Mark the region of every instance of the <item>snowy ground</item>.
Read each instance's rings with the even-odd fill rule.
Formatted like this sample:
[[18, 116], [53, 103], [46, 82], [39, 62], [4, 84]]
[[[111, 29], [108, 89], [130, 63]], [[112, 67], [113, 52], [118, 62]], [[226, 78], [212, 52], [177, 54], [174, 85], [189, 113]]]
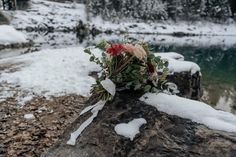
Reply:
[[93, 18], [91, 23], [101, 30], [105, 31], [106, 30], [112, 30], [116, 32], [124, 32], [136, 34], [163, 34], [167, 35], [175, 33], [179, 33], [179, 32], [187, 34], [208, 35], [214, 36], [217, 35], [223, 35], [231, 36], [236, 35], [236, 29], [235, 24], [224, 25], [205, 22], [201, 22], [192, 24], [183, 22], [177, 23], [170, 22], [156, 23], [135, 23], [130, 22], [120, 23], [113, 23], [106, 21], [104, 21], [99, 17], [95, 18]]
[[[76, 94], [85, 96], [89, 96], [90, 86], [95, 83], [95, 79], [89, 76], [89, 72], [98, 71], [99, 67], [93, 63], [89, 62], [89, 56], [83, 52], [83, 47], [73, 47], [75, 48], [70, 48], [51, 50], [44, 50], [37, 52], [1, 60], [0, 65], [9, 65], [9, 68], [5, 68], [0, 74], [0, 83], [7, 85], [2, 87], [3, 92], [10, 88], [15, 88], [20, 86], [20, 90], [24, 91], [24, 93], [29, 93], [24, 98], [29, 99], [28, 97], [33, 95], [56, 96], [68, 94]], [[2, 101], [8, 97], [7, 95], [11, 96], [15, 94], [15, 91], [5, 93], [8, 94], [0, 93]], [[98, 51], [93, 51], [98, 54]]]
[[45, 0], [32, 0], [30, 7], [27, 11], [17, 11], [12, 13], [12, 20], [11, 24], [20, 29], [24, 29], [28, 27], [36, 28], [40, 27], [45, 28], [49, 27], [53, 27], [57, 30], [63, 30], [66, 28], [74, 28], [79, 20], [86, 22], [91, 26], [93, 25], [100, 30], [104, 31], [109, 30], [116, 32], [123, 32], [139, 34], [141, 33], [152, 34], [171, 34], [180, 32], [188, 34], [209, 35], [224, 35], [231, 36], [236, 35], [236, 29], [235, 24], [224, 24], [224, 25], [205, 22], [194, 23], [194, 24], [182, 22], [178, 23], [169, 22], [155, 23], [142, 23], [132, 22], [116, 23], [112, 22], [104, 21], [98, 16], [93, 18], [89, 21], [87, 21], [87, 17], [86, 8], [84, 4], [72, 3], [73, 2], [64, 3], [52, 2]]
[[65, 3], [53, 2], [45, 0], [31, 0], [31, 4], [29, 9], [26, 10], [28, 11], [21, 10], [15, 11], [11, 13], [12, 17], [12, 19], [11, 24], [15, 27], [19, 29], [23, 29], [29, 27], [37, 28], [40, 27], [53, 27], [57, 30], [64, 30], [64, 28], [70, 28], [75, 27], [79, 20], [85, 21], [86, 19], [85, 7], [83, 4], [71, 3]]

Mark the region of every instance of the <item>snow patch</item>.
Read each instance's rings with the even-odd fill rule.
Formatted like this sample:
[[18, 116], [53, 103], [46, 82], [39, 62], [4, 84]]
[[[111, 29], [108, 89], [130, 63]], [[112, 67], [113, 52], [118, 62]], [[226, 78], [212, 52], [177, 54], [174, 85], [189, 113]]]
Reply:
[[5, 45], [19, 43], [24, 43], [28, 42], [27, 39], [26, 35], [18, 31], [14, 28], [12, 26], [6, 25], [0, 25], [0, 45]]
[[171, 58], [177, 60], [184, 61], [184, 56], [180, 54], [175, 52], [171, 52], [165, 53], [166, 52], [161, 53], [157, 52], [159, 53], [155, 53], [155, 55], [165, 59], [167, 59]]
[[147, 123], [147, 121], [143, 118], [138, 118], [140, 119], [135, 119], [131, 121], [128, 123], [122, 123], [115, 126], [115, 132], [119, 135], [123, 136], [127, 138], [131, 138], [130, 139], [132, 142], [133, 140], [134, 139], [136, 135], [140, 133], [139, 129], [142, 125]]
[[24, 97], [20, 97], [18, 98], [18, 102], [21, 106], [26, 105], [24, 104], [32, 100], [33, 99], [33, 95], [28, 95]]
[[8, 98], [13, 97], [15, 93], [15, 92], [10, 89], [11, 88], [4, 87], [2, 88], [0, 88], [1, 92], [0, 90], [0, 102], [6, 101], [7, 99]]
[[25, 114], [24, 117], [25, 119], [30, 120], [35, 119], [35, 116], [32, 114]]
[[164, 112], [171, 115], [175, 115], [184, 118], [186, 118], [198, 123], [203, 124], [209, 127], [209, 128], [223, 131], [232, 132], [236, 132], [236, 116], [230, 113], [222, 111], [216, 110], [210, 106], [202, 102], [192, 100], [184, 98], [174, 95], [168, 95], [163, 93], [155, 94], [151, 93], [147, 93], [140, 98], [141, 101], [143, 101], [148, 104], [155, 107], [160, 111]]

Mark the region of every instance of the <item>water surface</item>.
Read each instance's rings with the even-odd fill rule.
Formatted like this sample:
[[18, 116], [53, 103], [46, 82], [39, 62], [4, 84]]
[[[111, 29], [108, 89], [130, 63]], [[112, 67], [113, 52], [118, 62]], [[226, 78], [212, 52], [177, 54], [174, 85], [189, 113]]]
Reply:
[[159, 52], [177, 52], [185, 56], [185, 60], [192, 61], [196, 63], [200, 66], [202, 75], [203, 77], [202, 81], [204, 92], [202, 99], [205, 102], [215, 107], [215, 108], [234, 113], [236, 113], [236, 46], [231, 47], [211, 46], [212, 45], [201, 47], [203, 46], [199, 46], [193, 45], [195, 46], [187, 45], [189, 46], [169, 45], [151, 45], [155, 50]]

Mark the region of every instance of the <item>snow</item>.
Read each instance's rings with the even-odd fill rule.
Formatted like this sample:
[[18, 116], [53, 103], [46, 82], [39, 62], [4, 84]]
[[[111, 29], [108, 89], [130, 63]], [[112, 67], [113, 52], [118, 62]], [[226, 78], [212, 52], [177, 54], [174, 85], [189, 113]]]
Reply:
[[184, 118], [186, 118], [198, 123], [203, 124], [209, 127], [209, 128], [223, 131], [232, 132], [236, 132], [236, 116], [230, 113], [218, 110], [217, 110], [206, 104], [202, 102], [192, 100], [184, 98], [174, 95], [170, 95], [162, 93], [156, 94], [151, 93], [147, 93], [140, 98], [141, 101], [143, 101], [149, 105], [156, 107], [158, 110], [166, 113], [171, 115], [175, 115]]
[[155, 53], [155, 56], [159, 56], [163, 59], [166, 59], [168, 62], [169, 63], [168, 68], [170, 73], [171, 73], [178, 72], [176, 73], [183, 72], [190, 72], [191, 74], [195, 74], [196, 72], [200, 72], [200, 68], [196, 63], [188, 61], [184, 61], [184, 57], [181, 55], [177, 53], [169, 52], [171, 53]]
[[188, 61], [179, 61], [174, 59], [168, 58], [170, 59], [167, 59], [169, 63], [168, 68], [170, 73], [177, 72], [177, 73], [180, 72], [191, 72], [191, 74], [195, 74], [195, 73], [200, 71], [200, 68], [196, 63]]
[[146, 23], [140, 22], [123, 22], [117, 23], [115, 22], [105, 21], [100, 17], [98, 16], [91, 19], [91, 25], [94, 25], [102, 31], [111, 30], [115, 31], [117, 33], [121, 32], [126, 32], [132, 34], [146, 33], [147, 34], [156, 34], [169, 35], [174, 33], [178, 33], [180, 32], [186, 34], [192, 34], [216, 36], [217, 35], [227, 35], [229, 36], [236, 35], [236, 31], [235, 24], [219, 24], [208, 22], [199, 22], [190, 24], [190, 23], [185, 22], [181, 22], [177, 23], [170, 21], [161, 22], [157, 23], [147, 22]]
[[62, 30], [66, 28], [74, 28], [79, 20], [86, 22], [91, 26], [93, 25], [103, 31], [109, 30], [113, 30], [117, 33], [121, 32], [126, 32], [132, 34], [138, 34], [143, 33], [150, 34], [159, 34], [166, 35], [181, 32], [188, 34], [208, 35], [213, 36], [218, 35], [225, 36], [225, 35], [229, 36], [236, 35], [236, 31], [235, 24], [217, 24], [209, 22], [200, 22], [194, 23], [182, 22], [176, 23], [172, 21], [165, 21], [157, 23], [147, 22], [127, 22], [127, 21], [119, 23], [118, 22], [104, 21], [100, 16], [94, 17], [90, 17], [90, 21], [87, 20], [89, 15], [87, 13], [85, 4], [66, 2], [67, 3], [52, 2], [45, 0], [31, 0], [31, 4], [29, 9], [23, 10], [18, 10], [12, 13], [13, 18], [11, 24], [18, 28], [24, 29], [28, 27], [42, 28], [53, 27], [57, 30]]
[[25, 114], [24, 117], [25, 119], [30, 120], [35, 119], [35, 116], [32, 114]]
[[70, 138], [67, 142], [68, 145], [75, 145], [76, 141], [76, 140], [84, 130], [85, 129], [93, 122], [94, 118], [96, 118], [98, 114], [99, 111], [102, 110], [106, 102], [107, 101], [103, 101], [101, 100], [95, 104], [92, 108], [90, 106], [88, 111], [88, 108], [84, 108], [86, 109], [80, 113], [82, 113], [81, 115], [90, 110], [91, 110], [92, 116], [90, 117], [80, 125], [80, 126], [75, 132], [71, 133], [71, 137]]
[[33, 95], [28, 95], [24, 97], [19, 97], [18, 100], [18, 104], [22, 105], [20, 106], [26, 105], [24, 104], [32, 100], [33, 99]]
[[6, 101], [6, 99], [14, 96], [14, 92], [9, 92], [12, 90], [10, 88], [6, 87], [1, 87], [0, 90], [1, 90], [0, 95], [0, 102]]
[[0, 25], [0, 45], [5, 45], [19, 43], [24, 43], [28, 42], [27, 39], [26, 35], [18, 31], [11, 26], [7, 25]]
[[115, 132], [119, 135], [123, 136], [130, 139], [132, 142], [133, 140], [134, 139], [136, 135], [140, 133], [139, 129], [142, 125], [147, 123], [147, 121], [143, 118], [137, 118], [139, 119], [135, 119], [127, 123], [121, 123], [116, 125], [115, 128]]
[[160, 56], [161, 58], [165, 58], [166, 59], [171, 58], [177, 60], [184, 61], [184, 56], [180, 54], [175, 52], [161, 53], [157, 52], [159, 53], [155, 53], [156, 56]]
[[73, 3], [68, 3], [52, 2], [45, 0], [31, 0], [30, 4], [30, 8], [26, 10], [19, 10], [12, 12], [13, 16], [13, 18], [11, 22], [11, 24], [17, 28], [25, 29], [25, 28], [29, 27], [42, 28], [53, 27], [57, 30], [62, 30], [66, 28], [64, 27], [70, 28], [75, 27], [79, 20], [86, 21], [85, 5], [81, 4]]
[[[27, 54], [16, 57], [1, 60], [0, 64], [12, 63], [13, 64], [18, 65], [19, 70], [13, 72], [3, 71], [0, 76], [0, 83], [6, 82], [13, 85], [18, 86], [21, 90], [25, 90], [38, 95], [51, 96], [58, 96], [66, 94], [76, 94], [86, 96], [88, 96], [91, 88], [91, 85], [95, 83], [95, 79], [87, 75], [91, 72], [100, 70], [99, 66], [89, 61], [89, 55], [83, 52], [84, 47], [75, 47], [73, 48], [69, 48], [49, 50], [49, 49], [36, 52], [31, 54]], [[99, 56], [102, 53], [96, 49], [93, 51], [95, 55]]]

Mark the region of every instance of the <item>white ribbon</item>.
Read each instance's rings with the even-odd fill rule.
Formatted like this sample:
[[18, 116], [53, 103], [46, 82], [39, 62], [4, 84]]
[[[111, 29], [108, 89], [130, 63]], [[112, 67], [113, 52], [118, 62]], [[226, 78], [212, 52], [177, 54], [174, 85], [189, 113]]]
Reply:
[[[107, 101], [104, 101], [100, 100], [99, 102], [94, 105], [93, 104], [93, 108], [90, 108], [92, 115], [93, 116], [90, 116], [87, 120], [83, 122], [80, 126], [75, 132], [71, 133], [71, 137], [70, 138], [67, 142], [68, 145], [74, 145], [76, 144], [76, 140], [84, 130], [85, 129], [91, 124], [95, 117], [97, 117], [99, 111], [102, 110], [106, 102]], [[85, 109], [81, 112], [85, 113]], [[88, 109], [86, 112], [89, 111]], [[81, 113], [80, 115], [82, 115]]]
[[116, 86], [110, 79], [106, 78], [106, 79], [100, 82], [104, 89], [108, 92], [113, 96], [115, 95], [116, 91]]
[[[95, 117], [97, 117], [99, 111], [103, 109], [104, 106], [107, 101], [103, 100], [101, 100], [96, 103], [96, 104], [86, 107], [80, 114], [80, 116], [91, 110], [92, 116], [90, 116], [87, 120], [83, 122], [80, 126], [75, 132], [71, 133], [71, 137], [70, 138], [67, 142], [68, 145], [75, 145], [76, 141], [76, 140], [84, 130], [85, 129], [91, 124]], [[114, 83], [109, 79], [106, 78], [105, 80], [101, 81], [101, 84], [105, 90], [111, 94], [113, 96], [114, 96], [116, 91], [116, 87]]]
[[170, 93], [174, 94], [178, 94], [180, 91], [179, 92], [178, 87], [175, 83], [169, 82], [165, 84], [167, 85], [167, 91]]

